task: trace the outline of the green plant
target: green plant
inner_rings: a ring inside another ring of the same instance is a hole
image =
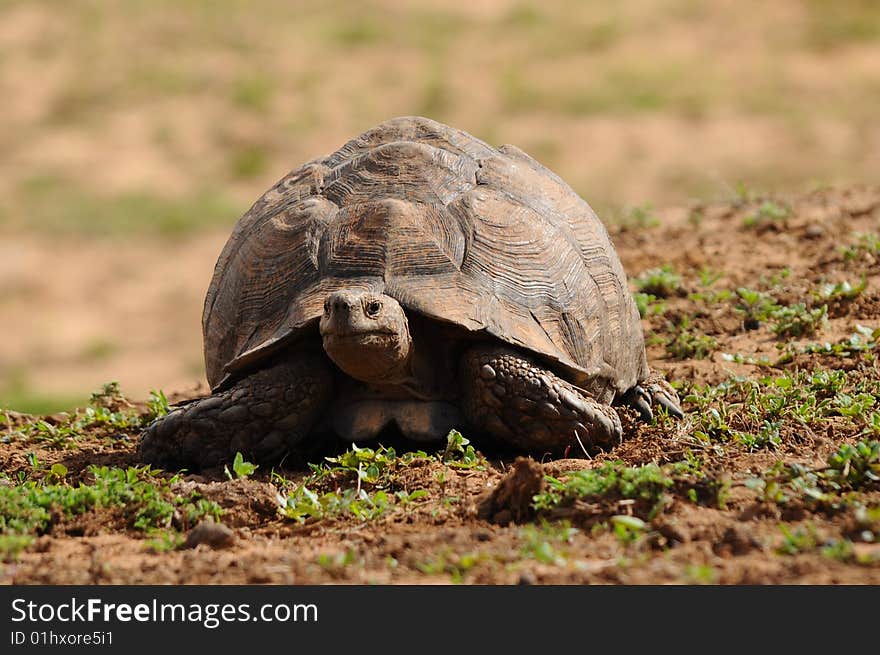
[[[540,525],[528,524],[521,527],[518,531],[518,536],[520,540],[520,553],[522,557],[536,560],[542,563],[563,566],[567,563],[567,557],[565,551],[560,551],[559,546],[570,543],[579,532],[578,528],[573,528],[568,521],[554,523],[543,520]]]
[[[170,408],[167,398],[162,390],[150,390],[147,405],[147,412],[143,418],[142,423],[145,427],[154,420],[169,414]]]
[[[236,452],[233,463],[233,470],[236,478],[245,479],[252,475],[259,466],[244,460],[242,455],[240,452]],[[228,466],[224,466],[224,471],[227,478],[232,480],[234,476],[230,472]]]
[[[638,291],[660,298],[667,298],[674,295],[677,295],[681,288],[681,278],[674,270],[671,265],[664,265],[658,268],[649,269],[638,276],[633,281]]]
[[[827,305],[809,309],[802,303],[785,307],[780,307],[772,312],[773,324],[771,328],[774,333],[781,337],[793,337],[808,336],[814,334],[819,327],[825,324],[827,313]]]
[[[348,489],[320,494],[309,489],[304,485],[299,485],[286,495],[279,495],[279,511],[285,517],[303,523],[310,519],[317,520],[350,515],[357,519],[365,521],[374,520],[380,517],[393,506],[395,500],[384,491],[377,491],[371,494],[363,489]]]
[[[442,462],[449,466],[456,468],[461,468],[472,469],[484,467],[484,461],[482,457],[478,455],[468,440],[459,431],[452,429],[447,436],[447,444],[445,449],[440,458]]]
[[[21,552],[29,546],[34,541],[34,537],[29,535],[15,534],[0,534],[0,562],[8,562],[15,561]]]
[[[640,317],[644,318],[656,315],[662,315],[666,310],[666,304],[663,300],[659,300],[656,296],[647,293],[637,292],[633,295]]]
[[[316,561],[321,568],[327,571],[335,573],[340,571],[356,561],[356,553],[353,549],[348,549],[343,552],[321,553],[317,556]]]
[[[743,287],[739,287],[736,291],[738,299],[738,304],[734,309],[744,315],[743,321],[743,325],[746,330],[753,330],[758,328],[762,322],[767,321],[779,307],[778,303],[772,298],[766,294],[750,289]]]
[[[647,203],[640,206],[628,207],[616,221],[623,229],[641,229],[653,227],[660,225],[660,221],[650,204]]]
[[[144,548],[152,552],[159,553],[172,551],[181,547],[184,542],[184,537],[182,533],[172,530],[156,530],[151,532],[152,536],[144,542]]]
[[[666,499],[666,493],[673,485],[674,481],[656,464],[648,464],[631,468],[620,461],[605,462],[598,468],[571,472],[563,481],[547,475],[548,490],[533,496],[533,507],[540,512],[572,504],[577,500],[606,497],[643,500],[650,506],[649,517],[658,512]]]
[[[698,584],[705,585],[716,584],[718,576],[718,572],[711,565],[703,564],[693,564],[685,567],[683,572],[685,580],[690,584]]]
[[[880,480],[880,441],[859,442],[854,445],[844,444],[828,457],[826,466],[816,469],[800,464],[785,464],[780,462],[758,478],[750,478],[746,485],[757,492],[761,500],[783,505],[797,502],[817,509],[836,510],[858,503],[857,491],[877,488]]]
[[[52,482],[63,482],[67,474],[68,470],[66,466],[60,463],[56,463],[51,466],[49,471],[46,476],[46,480]]]
[[[311,485],[329,482],[340,483],[356,479],[359,484],[366,484],[381,488],[386,488],[392,485],[395,476],[401,467],[405,467],[420,459],[427,459],[428,455],[422,450],[398,454],[394,448],[380,446],[375,449],[352,444],[349,449],[335,457],[325,457],[325,463],[310,465],[312,472],[306,483]]]
[[[783,536],[782,544],[776,549],[780,554],[793,555],[814,550],[820,541],[818,535],[814,526],[810,524],[792,530],[786,524],[780,524],[779,529]]]
[[[880,254],[880,234],[872,233],[857,233],[855,243],[842,247],[840,251],[845,262],[851,262],[864,255],[873,255]]]
[[[468,552],[461,554],[455,553],[449,549],[444,550],[417,564],[417,568],[422,572],[429,575],[449,575],[453,583],[461,583],[468,571],[485,559],[481,553]]]
[[[135,529],[149,531],[160,528],[168,529],[176,519],[185,527],[205,516],[219,519],[222,511],[216,503],[204,499],[195,492],[185,495],[171,493],[171,482],[157,477],[150,467],[130,467],[126,469],[90,466],[88,470],[94,480],[91,484],[80,483],[76,486],[59,483],[39,483],[31,480],[12,487],[0,486],[0,534],[41,534],[49,527],[55,514],[69,517],[99,508],[114,508],[124,515],[126,523]]]
[[[644,533],[648,526],[644,521],[634,516],[624,515],[613,515],[610,519],[614,533],[617,538],[621,543],[628,544],[637,541]]]
[[[790,349],[787,355],[791,357],[798,353],[807,353],[838,357],[850,357],[856,354],[861,355],[867,362],[874,362],[874,356],[872,352],[877,348],[877,344],[880,339],[880,328],[874,329],[864,326],[858,325],[855,332],[849,337],[833,343],[828,342],[807,344],[800,348]]]
[[[813,293],[814,297],[831,302],[838,301],[848,301],[854,299],[865,291],[867,284],[866,276],[862,276],[859,283],[853,285],[846,281],[832,284],[830,283],[823,284],[818,290]]]
[[[675,359],[703,359],[709,357],[717,347],[717,341],[710,335],[702,334],[690,329],[690,320],[684,316],[676,326],[672,326],[672,334],[665,339],[664,346],[668,357]]]
[[[743,220],[743,225],[748,228],[769,224],[782,222],[790,216],[791,210],[788,206],[769,200],[761,203],[756,210],[746,216]]]

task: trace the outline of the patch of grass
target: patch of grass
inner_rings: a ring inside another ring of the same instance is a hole
[[[795,337],[810,336],[827,323],[827,317],[828,309],[827,305],[811,308],[807,308],[805,304],[799,303],[790,306],[780,307],[773,311],[771,329],[778,337]]]
[[[666,303],[652,294],[637,292],[633,294],[633,298],[636,304],[640,317],[644,318],[652,316],[660,316],[664,314],[667,308]]]
[[[34,541],[34,537],[30,535],[14,534],[0,534],[0,562],[11,562],[16,560],[20,553],[30,545]]]
[[[102,361],[110,358],[119,351],[119,345],[115,342],[111,340],[103,338],[96,338],[84,344],[80,351],[79,357],[83,360],[89,362],[93,362]]]
[[[430,575],[449,575],[452,582],[457,584],[463,582],[465,574],[486,558],[481,553],[469,552],[458,554],[449,549],[444,550],[417,564],[417,568],[423,573]]]
[[[140,234],[144,233],[174,236],[213,226],[231,226],[242,212],[242,207],[228,199],[221,189],[209,189],[179,197],[166,197],[147,191],[129,191],[111,194],[93,192],[62,178],[50,176],[29,179],[15,194],[17,208],[11,214],[10,221],[14,227],[17,221],[27,229],[53,233],[82,234],[93,236]]]
[[[363,489],[348,489],[320,494],[313,491],[303,484],[296,487],[289,493],[278,497],[280,514],[285,517],[304,524],[308,520],[318,520],[350,516],[362,521],[376,520],[393,507],[395,499],[383,490],[370,493]]]
[[[880,540],[880,505],[876,506],[861,506],[857,507],[854,513],[854,532],[861,541],[872,543]]]
[[[735,310],[743,315],[743,327],[747,330],[755,330],[764,322],[770,319],[774,312],[779,309],[779,304],[770,296],[764,293],[740,286],[736,291],[738,300]]]
[[[264,76],[255,76],[251,75],[238,79],[235,83],[232,90],[232,100],[239,107],[259,113],[263,113],[268,110],[273,99],[276,90],[275,83],[271,78]]]
[[[145,427],[154,420],[169,414],[170,408],[167,398],[162,390],[150,390],[147,405],[147,413],[142,419],[142,423]]]
[[[635,542],[643,536],[648,527],[647,523],[638,517],[627,515],[615,515],[610,517],[611,526],[616,537],[622,544],[630,544]]]
[[[809,523],[792,529],[783,523],[778,526],[782,536],[782,540],[776,550],[778,554],[792,556],[804,553],[818,552],[824,557],[846,563],[868,565],[877,561],[877,557],[860,555],[856,550],[852,541],[846,538],[823,538],[813,524]]]
[[[283,516],[301,522],[348,516],[364,521],[377,519],[395,507],[406,508],[419,503],[428,495],[426,490],[394,489],[398,475],[402,470],[418,461],[437,461],[450,468],[473,469],[486,467],[485,460],[458,431],[452,430],[447,437],[447,447],[432,457],[422,450],[398,454],[394,449],[382,446],[376,449],[359,447],[353,443],[349,449],[337,456],[325,458],[325,463],[310,464],[311,474],[300,484],[293,486],[288,493],[278,495],[279,511]],[[445,496],[445,468],[435,474],[445,505],[458,499]],[[283,488],[289,486],[282,478],[278,484]]]
[[[786,438],[796,439],[807,429],[814,429],[830,417],[842,417],[847,420],[840,426],[856,431],[870,431],[870,417],[877,404],[878,384],[843,371],[800,371],[755,379],[739,377],[731,379],[715,386],[695,387],[685,397],[685,402],[695,407],[693,414],[694,437],[705,444],[732,441],[750,449],[779,446]]]
[[[576,501],[589,503],[602,500],[633,499],[640,501],[647,508],[645,513],[648,518],[653,518],[669,500],[668,493],[676,482],[673,476],[669,475],[669,470],[653,463],[640,466],[628,466],[621,460],[606,462],[596,468],[571,472],[561,479],[546,475],[547,490],[535,495],[533,499],[533,507],[539,512],[552,512],[558,509],[572,506]]]
[[[325,462],[318,464],[309,464],[312,472],[306,482],[311,485],[336,486],[356,481],[380,489],[386,489],[394,485],[397,472],[419,459],[428,459],[428,454],[423,451],[412,451],[398,455],[394,448],[380,446],[375,449],[352,444],[350,448],[338,456],[325,458]]]
[[[27,414],[39,415],[52,414],[70,410],[75,407],[83,405],[86,399],[83,395],[51,394],[19,388],[5,388],[0,391],[0,409],[6,409]]]
[[[520,555],[524,558],[533,559],[541,563],[564,567],[568,561],[568,555],[564,549],[560,550],[560,546],[571,543],[575,536],[580,532],[577,528],[573,528],[567,520],[556,523],[542,521],[539,525],[527,524],[519,528],[517,535],[520,541]]]
[[[853,262],[866,255],[876,255],[880,254],[880,234],[874,233],[857,233],[855,242],[849,245],[841,247],[840,251],[843,257],[845,262]]]
[[[687,584],[692,584],[711,585],[717,583],[718,573],[716,569],[710,565],[702,564],[693,564],[685,567],[684,572],[684,578]]]
[[[813,468],[799,464],[785,464],[780,462],[760,477],[750,479],[746,484],[758,493],[761,500],[781,505],[800,504],[815,509],[834,511],[850,506],[860,504],[858,492],[880,488],[880,441],[861,441],[854,445],[844,444],[827,458],[826,467]]]
[[[236,148],[231,155],[230,166],[231,173],[233,177],[241,179],[248,179],[256,177],[260,175],[266,171],[269,161],[269,157],[265,148],[259,145],[253,144]]]
[[[666,264],[660,267],[647,270],[634,279],[633,283],[640,292],[652,295],[659,298],[667,298],[678,294],[681,289],[681,278],[674,270],[671,265]]]
[[[820,51],[826,51],[863,43],[875,43],[880,37],[880,7],[871,0],[838,0],[834,2],[827,2],[823,0],[809,0],[805,1],[807,23],[803,35],[804,43],[808,48]]]
[[[858,325],[855,332],[849,337],[834,343],[829,342],[809,344],[795,350],[801,353],[812,353],[840,357],[849,357],[857,353],[867,356],[868,361],[873,361],[874,357],[871,351],[875,350],[880,339],[880,328],[873,329],[869,327]]]
[[[73,486],[61,482],[48,484],[30,480],[14,486],[0,486],[0,534],[23,535],[43,534],[50,526],[56,513],[68,518],[99,508],[114,508],[123,514],[126,527],[147,532],[156,529],[169,529],[175,519],[184,527],[189,526],[206,516],[218,519],[223,512],[217,503],[203,499],[196,491],[186,496],[172,493],[170,488],[176,478],[169,481],[158,477],[149,467],[130,467],[126,469],[92,466],[87,468],[94,481]]]
[[[715,338],[709,335],[703,334],[690,329],[690,322],[687,317],[683,317],[677,326],[673,326],[672,333],[665,338],[664,346],[668,357],[675,359],[706,359],[717,349],[717,342]]]
[[[178,549],[183,545],[185,538],[182,533],[174,530],[156,530],[151,532],[152,537],[144,541],[144,548],[151,552],[160,553],[173,551]]]
[[[853,285],[847,281],[843,281],[838,283],[828,283],[821,286],[814,294],[817,299],[830,302],[839,301],[849,301],[854,299],[863,293],[867,285],[867,280],[863,275],[860,282]]]
[[[316,563],[324,570],[332,574],[340,573],[350,565],[356,562],[357,558],[355,550],[348,549],[343,552],[320,553],[316,558]]]
[[[0,436],[0,440],[38,441],[50,447],[61,448],[75,447],[78,440],[83,437],[85,430],[101,430],[105,436],[122,433],[138,431],[156,418],[168,412],[167,400],[161,391],[152,391],[147,406],[147,411],[143,414],[129,402],[122,393],[117,382],[110,382],[103,385],[102,389],[92,394],[87,405],[61,417],[36,418]]]
[[[355,12],[351,14],[342,13],[338,15],[327,30],[326,37],[330,43],[346,50],[350,50],[372,46],[387,40],[390,36],[389,29],[390,25],[378,18],[361,12]]]
[[[753,228],[770,224],[784,224],[785,220],[791,215],[791,208],[784,204],[770,200],[766,200],[759,205],[754,211],[746,216],[743,220],[743,226],[747,228]]]
[[[659,226],[661,222],[650,204],[647,203],[642,205],[626,208],[621,215],[615,217],[614,223],[624,230],[641,229],[645,229]]]

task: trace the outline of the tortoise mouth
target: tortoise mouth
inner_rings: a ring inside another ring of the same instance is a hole
[[[390,348],[396,348],[400,342],[400,334],[387,330],[347,330],[343,332],[325,332],[322,336],[325,349],[336,350],[340,348],[379,348],[383,349]]]
[[[359,339],[374,336],[394,337],[398,335],[396,331],[385,329],[360,329],[348,327],[340,329],[330,328],[322,331],[322,337],[324,340]]]

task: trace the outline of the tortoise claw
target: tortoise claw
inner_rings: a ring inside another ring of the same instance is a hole
[[[653,423],[653,412],[651,408],[651,397],[642,387],[638,386],[635,389],[635,393],[634,397],[630,402],[630,406],[637,411],[641,420],[646,423]]]
[[[669,414],[674,417],[680,419],[684,417],[684,413],[679,404],[678,395],[669,383],[658,375],[654,374],[648,382],[647,387],[653,403],[658,404],[666,409]]]
[[[666,380],[654,372],[640,384],[635,386],[624,395],[621,402],[636,410],[641,420],[646,423],[652,423],[654,419],[652,405],[658,405],[666,409],[669,414],[676,418],[683,418],[684,414],[679,404],[677,393]]]

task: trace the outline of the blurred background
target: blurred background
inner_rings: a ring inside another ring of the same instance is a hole
[[[645,221],[696,201],[729,199],[746,188],[785,194],[833,184],[875,182],[880,165],[880,5],[876,0],[698,0],[544,1],[471,0],[467,2],[203,0],[0,0],[0,407],[37,412],[58,411],[82,402],[105,382],[118,379],[127,395],[141,400],[151,388],[192,393],[204,381],[200,321],[204,295],[217,257],[238,216],[283,174],[392,115],[419,114],[452,124],[496,145],[515,143],[566,179],[608,222]]]

